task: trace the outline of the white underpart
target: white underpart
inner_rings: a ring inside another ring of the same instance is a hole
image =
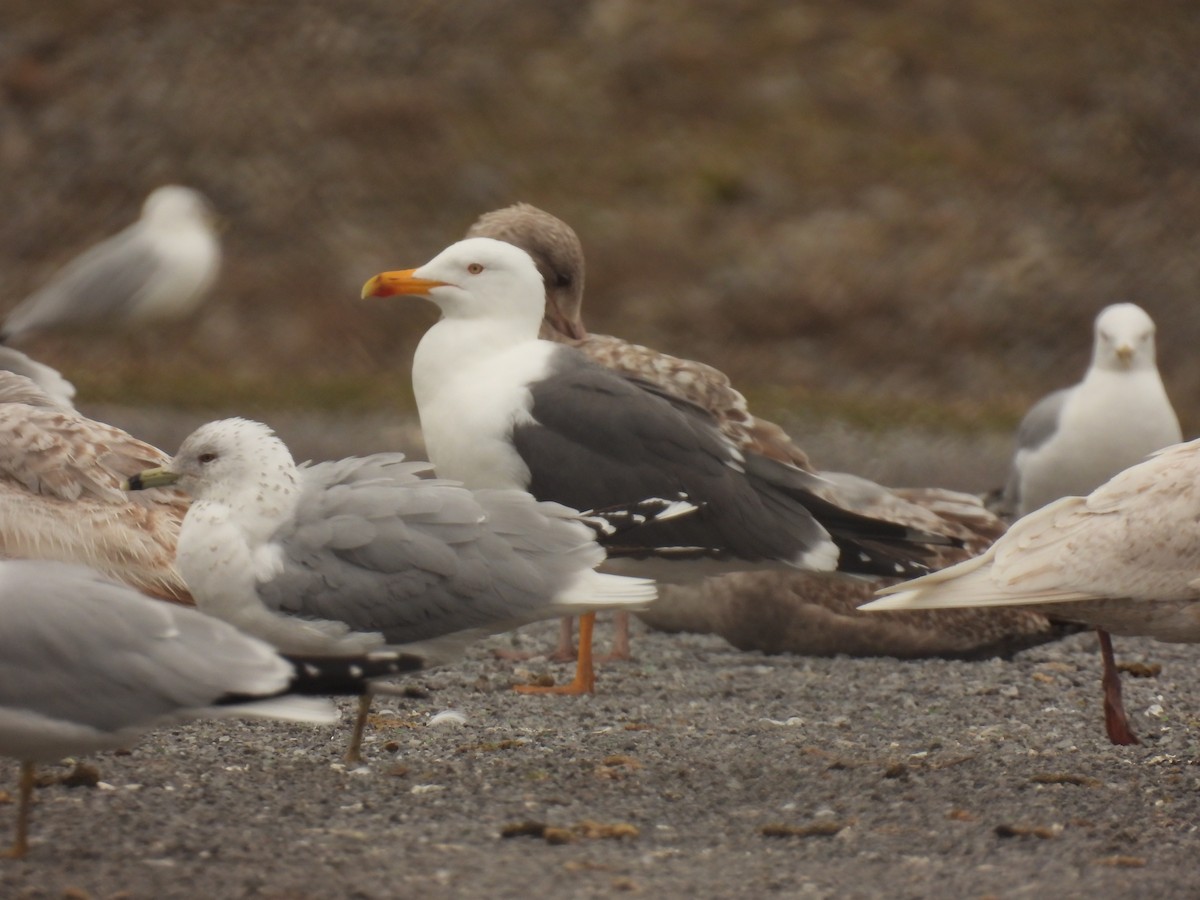
[[[1113,371],[1093,368],[1064,404],[1057,430],[1047,443],[1032,450],[1019,451],[1014,462],[1021,474],[1021,503],[1017,513],[1021,516],[1063,496],[1083,496],[1107,479],[1155,451],[1182,440],[1180,427],[1157,370]]]
[[[272,611],[263,604],[258,593],[259,585],[275,576],[282,569],[282,549],[276,545],[262,542],[239,522],[230,508],[215,501],[195,501],[182,526],[177,552],[177,564],[196,601],[197,608],[273,645],[282,652],[296,654],[350,654],[363,653],[384,645],[383,636],[376,633],[352,633],[344,623],[325,620],[302,619]]]
[[[173,465],[189,472],[180,482],[195,497],[181,528],[175,561],[199,609],[269,643],[284,653],[351,654],[368,652],[385,644],[381,633],[353,633],[345,623],[329,620],[303,619],[266,608],[260,597],[258,588],[282,571],[285,551],[271,539],[280,526],[294,516],[300,493],[298,470],[285,446],[267,432],[256,440],[258,424],[235,420],[225,423],[213,423],[197,431],[243,430],[251,432],[243,446],[252,464],[226,467],[223,459],[219,470],[200,466],[186,441]]]
[[[1107,307],[1097,318],[1092,362],[1082,382],[1072,389],[1060,412],[1057,430],[1042,446],[1018,451],[1013,464],[1020,477],[1020,502],[1016,513],[1022,516],[1063,496],[1084,496],[1122,470],[1137,463],[1155,451],[1182,440],[1182,432],[1155,363],[1154,323],[1144,311],[1130,303]]]
[[[533,422],[530,412],[532,401],[527,385],[544,377],[556,345],[534,339],[498,349],[473,339],[482,322],[443,319],[433,326],[420,343],[414,357],[413,382],[427,452],[439,475],[463,482],[469,489],[529,487],[530,471],[510,442],[514,427]],[[467,348],[480,347],[476,354]]]
[[[217,277],[220,264],[220,248],[215,233],[203,217],[194,213],[157,216],[141,222],[161,262],[156,274],[139,293],[130,318],[137,320],[153,320],[180,317],[192,311],[203,299]]]

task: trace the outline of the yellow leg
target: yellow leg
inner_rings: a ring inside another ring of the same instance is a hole
[[[372,694],[368,691],[359,698],[358,711],[352,732],[350,742],[343,760],[349,764],[355,764],[362,763],[361,747],[366,725],[372,702]]]
[[[578,695],[585,693],[594,693],[595,681],[592,652],[592,646],[595,618],[595,613],[589,613],[580,617],[580,632],[578,657],[575,677],[573,681],[565,685],[546,687],[531,685],[517,685],[514,690],[524,693],[546,693]]]
[[[15,842],[9,851],[0,851],[0,858],[22,858],[28,853],[28,831],[35,775],[35,764],[31,761],[21,762],[19,797]]]

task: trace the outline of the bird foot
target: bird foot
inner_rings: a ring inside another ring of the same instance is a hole
[[[1105,722],[1107,734],[1112,744],[1124,746],[1140,745],[1141,743],[1129,724],[1123,709],[1116,709],[1105,702]]]
[[[515,685],[513,689],[519,693],[530,694],[544,694],[575,695],[590,694],[595,692],[595,684],[594,677],[588,678],[580,678],[577,673],[577,677],[567,684],[546,686],[529,684]]]
[[[619,662],[632,662],[636,660],[628,648],[622,649],[615,647],[607,655],[597,658],[596,662],[600,663]]]

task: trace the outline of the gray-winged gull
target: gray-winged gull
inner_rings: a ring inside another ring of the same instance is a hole
[[[88,418],[55,402],[27,378],[0,370],[0,557],[56,560],[89,565],[147,594],[181,603],[190,603],[190,596],[174,564],[175,542],[189,501],[180,491],[157,490],[133,497],[120,490],[122,480],[148,467],[161,465],[170,457],[118,428]]]
[[[216,280],[222,258],[211,206],[199,191],[170,184],[153,191],[144,202],[140,218],[134,224],[76,257],[12,310],[0,330],[0,341],[18,340],[33,332],[59,328],[108,327],[135,321],[171,319],[187,315],[202,301]]]
[[[1179,422],[1168,397],[1156,365],[1155,326],[1150,316],[1132,302],[1106,306],[1095,319],[1093,352],[1090,365],[1081,383],[1049,394],[1032,407],[1020,424],[1012,469],[999,507],[1010,515],[1022,516],[1062,497],[1086,495],[1108,479],[1157,450],[1183,440]],[[1138,742],[1125,713],[1110,639],[1103,629],[1098,629],[1104,672],[1106,728],[1113,743],[1133,744]]]
[[[283,442],[266,425],[239,418],[208,423],[185,439],[174,459],[131,480],[131,487],[176,483],[194,497],[178,539],[177,563],[199,607],[290,653],[362,652],[383,646],[408,645],[453,635],[503,632],[533,621],[597,609],[645,606],[656,597],[653,581],[595,572],[606,553],[596,542],[597,529],[584,523],[577,512],[515,490],[470,490],[450,481],[422,478],[432,467],[390,453],[297,467]]]
[[[1093,352],[1090,365],[1081,382],[1047,395],[1032,407],[1020,424],[1011,474],[1004,492],[1005,506],[1019,517],[1062,497],[1085,495],[1108,479],[1157,450],[1183,440],[1180,425],[1156,366],[1154,321],[1139,307],[1129,302],[1107,306],[1095,319]]]
[[[587,510],[641,497],[683,494],[700,508],[697,514],[647,528],[643,539],[693,549],[692,558],[653,566],[654,576],[668,580],[698,578],[718,572],[779,565],[822,571],[902,575],[923,571],[913,542],[933,536],[850,512],[818,496],[819,477],[753,453],[744,453],[722,434],[710,415],[696,406],[674,400],[648,384],[623,377],[594,364],[571,347],[537,339],[545,302],[543,280],[530,256],[514,245],[488,238],[471,238],[453,245],[419,269],[378,274],[364,286],[363,296],[413,295],[426,297],[441,307],[442,317],[421,339],[413,364],[413,383],[427,449],[439,475],[463,481],[467,486],[528,489],[534,496]],[[590,677],[578,671],[576,680],[559,691],[576,693],[590,689]],[[590,622],[584,623],[580,642],[590,641]]]
[[[873,596],[872,581],[836,579],[806,573],[780,571],[767,573],[734,573],[693,585],[663,587],[657,604],[638,616],[657,628],[716,631],[740,647],[780,652],[922,655],[938,652],[959,654],[1006,646],[1006,634],[1018,643],[1060,636],[1041,614],[1020,610],[939,612],[868,617],[855,608]],[[587,331],[582,314],[585,279],[585,259],[581,240],[568,223],[530,204],[520,203],[480,215],[467,236],[490,237],[514,244],[530,254],[543,277],[546,297],[540,336],[575,347],[593,361],[622,374],[647,381],[675,398],[698,405],[713,415],[723,433],[744,452],[757,453],[814,473],[807,455],[780,426],[752,414],[746,399],[723,372],[706,364],[676,357],[619,338]],[[933,547],[937,567],[981,552],[1006,526],[974,497],[941,489],[889,489],[845,474],[820,472],[826,482],[816,488],[823,498],[857,512],[953,538],[964,547]],[[628,658],[627,616],[618,613],[613,658]],[[561,634],[556,656],[569,659],[573,652],[569,619]]]
[[[326,724],[338,718],[330,701],[298,697],[293,694],[357,694],[365,691],[364,676],[407,667],[407,660],[388,658],[344,660],[286,660],[266,643],[246,635],[227,624],[192,610],[152,600],[85,567],[46,561],[0,560],[0,753],[21,761],[20,795],[14,846],[4,856],[19,857],[27,853],[30,804],[36,763],[56,761],[64,756],[126,746],[143,731],[161,724],[201,717],[261,716]]]
[[[1146,635],[1169,642],[1200,642],[1200,441],[1173,445],[1113,477],[1086,497],[1064,497],[1017,520],[1003,537],[980,556],[916,580],[880,591],[884,595],[863,609],[921,609],[1015,605],[1032,606],[1063,619],[1085,623],[1117,634]]]

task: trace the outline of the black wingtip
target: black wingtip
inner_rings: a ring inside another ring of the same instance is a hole
[[[359,696],[369,691],[371,680],[398,676],[424,670],[432,665],[429,658],[416,654],[384,651],[355,657],[284,656],[294,666],[294,676],[287,692],[303,695],[338,696]]]

